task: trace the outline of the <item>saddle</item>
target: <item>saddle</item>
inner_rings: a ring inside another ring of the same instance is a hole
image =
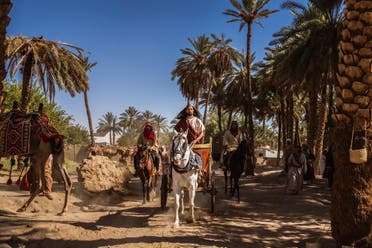
[[[55,148],[56,152],[60,150],[63,144],[63,136],[58,133],[56,129],[50,126],[46,125],[42,121],[40,114],[34,113],[27,114],[18,110],[14,110],[0,115],[0,156],[7,156],[14,155],[27,156],[30,151],[30,139],[31,133],[40,135],[44,142],[50,141]]]
[[[0,115],[0,156],[21,155],[21,156],[29,154],[30,144],[31,120],[31,115],[28,115],[20,111],[13,111]]]

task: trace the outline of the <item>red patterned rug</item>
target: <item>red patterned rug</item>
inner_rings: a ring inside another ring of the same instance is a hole
[[[31,126],[29,118],[28,121],[27,119],[20,117],[16,118],[8,119],[0,121],[0,156],[17,155],[26,155],[29,153],[30,143],[30,128]]]

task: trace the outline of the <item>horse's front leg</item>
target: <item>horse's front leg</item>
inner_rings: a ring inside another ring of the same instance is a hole
[[[224,168],[224,173],[225,187],[225,195],[227,192],[228,178],[227,174],[227,170],[228,169]]]
[[[235,193],[235,189],[237,189],[235,187],[236,183],[235,185],[236,180],[234,176],[233,178],[232,174],[230,177],[231,183],[231,197],[233,197]],[[234,180],[234,184],[233,182]]]
[[[189,201],[190,207],[189,205],[190,216],[190,220],[193,224],[195,221],[194,209],[195,203],[194,205],[195,200],[196,190],[196,184],[193,184],[189,189]]]
[[[181,189],[180,192],[180,202],[181,214],[183,217],[184,213],[184,189]]]
[[[158,175],[155,175],[155,177],[153,185],[152,184],[153,190],[153,198],[157,197],[156,196],[156,192],[158,177]]]
[[[141,178],[142,185],[143,195],[143,200],[142,204],[145,204],[146,202],[146,179],[144,174],[142,174],[144,172],[141,172],[140,178]]]
[[[180,188],[174,185],[173,186],[174,195],[175,201],[175,218],[174,227],[177,228],[179,227],[179,215],[180,199],[180,195],[181,191]]]
[[[240,193],[239,180],[239,176],[237,179],[236,177],[235,184],[234,188],[236,188],[237,192],[238,203],[240,203]]]
[[[146,199],[149,203],[150,201],[150,194],[152,189],[151,185],[152,187],[152,176],[150,175],[151,176],[147,179],[146,188]]]

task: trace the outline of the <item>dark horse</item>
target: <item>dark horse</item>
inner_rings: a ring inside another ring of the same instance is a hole
[[[239,179],[244,170],[244,167],[247,160],[250,155],[249,152],[249,144],[247,140],[243,140],[239,145],[237,149],[229,154],[227,154],[228,158],[224,159],[225,167],[224,171],[225,181],[225,193],[227,193],[227,185],[228,177],[227,175],[229,170],[231,172],[230,177],[230,188],[231,196],[234,196],[235,190],[237,191],[238,202],[240,202],[239,185]],[[233,183],[234,180],[234,185]]]
[[[138,169],[138,174],[140,178],[142,183],[143,193],[143,203],[146,203],[146,201],[150,201],[150,193],[153,189],[154,191],[154,196],[155,194],[155,190],[157,183],[157,178],[155,166],[153,158],[152,158],[150,150],[145,146],[143,146],[138,148],[137,154],[139,162]]]

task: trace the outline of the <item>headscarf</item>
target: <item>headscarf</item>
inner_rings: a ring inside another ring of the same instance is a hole
[[[154,134],[152,123],[148,121],[148,122],[145,123],[145,125],[143,133],[145,138],[151,140],[155,141],[155,132]]]
[[[238,134],[239,129],[238,122],[234,120],[234,121],[231,122],[230,129],[229,129],[231,133],[235,138]],[[234,123],[236,126],[237,127],[233,127]]]
[[[183,119],[187,117],[187,113],[186,111],[189,106],[192,106],[194,110],[194,116],[200,118],[200,114],[199,112],[193,105],[189,104],[180,112],[179,113],[176,118],[177,119]]]

